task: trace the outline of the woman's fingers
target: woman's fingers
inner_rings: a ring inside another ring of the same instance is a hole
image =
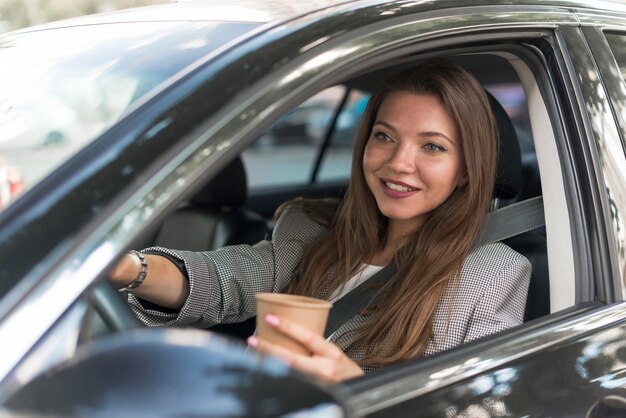
[[[293,352],[278,345],[254,336],[248,338],[248,344],[261,353],[279,358],[284,361],[292,367],[302,372],[316,376],[321,379],[327,381],[336,381],[338,380],[334,373],[335,371],[331,364],[324,361],[319,357],[312,357]]]
[[[283,347],[265,340],[261,338],[254,336],[250,336],[247,340],[249,346],[257,349],[260,353],[276,356],[281,358],[291,364],[291,359],[297,355],[297,354]]]
[[[329,342],[323,337],[313,332],[307,328],[299,324],[284,318],[280,318],[271,314],[266,316],[265,321],[280,332],[300,343],[312,353],[315,355],[326,356],[332,356],[342,353],[340,349],[335,345]]]
[[[271,355],[281,358],[291,366],[301,371],[318,377],[323,380],[334,382],[362,375],[363,371],[356,363],[346,356],[341,349],[334,344],[327,341],[321,336],[300,325],[288,320],[279,318],[273,315],[267,315],[265,319],[267,323],[280,332],[298,342],[311,352],[311,356],[295,353],[287,349],[258,337],[253,336],[248,339],[248,344],[262,353]]]

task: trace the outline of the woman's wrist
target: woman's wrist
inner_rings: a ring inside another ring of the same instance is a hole
[[[125,291],[132,292],[141,285],[144,281],[147,275],[148,263],[146,259],[143,254],[139,252],[134,250],[130,250],[125,257],[133,259],[133,266],[132,271],[136,272],[134,275],[130,274],[123,276],[126,278],[131,277],[132,279],[130,282],[126,281],[126,284],[117,290],[121,292]]]
[[[141,264],[139,259],[134,255],[129,252],[124,255],[109,273],[109,278],[110,280],[116,288],[123,288],[131,284],[137,277],[141,269]]]
[[[139,299],[170,309],[180,309],[188,298],[190,291],[188,280],[174,263],[159,254],[148,253],[142,254],[146,261],[146,273],[145,280],[130,291]],[[138,256],[128,253],[121,257],[117,265],[112,268],[109,273],[109,280],[115,288],[126,288],[139,278],[141,271],[141,264]]]

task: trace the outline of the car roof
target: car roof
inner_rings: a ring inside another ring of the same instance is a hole
[[[82,16],[34,26],[16,31],[21,32],[85,25],[118,23],[141,22],[207,21],[264,23],[285,21],[340,5],[361,4],[372,5],[376,1],[360,0],[326,0],[304,1],[282,0],[175,0],[169,3],[124,9],[115,11]],[[626,12],[625,0],[597,0],[593,2],[582,0],[519,0],[512,5],[510,0],[476,0],[470,3],[465,0],[401,0],[396,2],[399,7],[413,5],[420,3],[432,10],[457,7],[494,6],[499,5],[510,6],[539,6],[564,7],[582,9]],[[380,0],[381,4],[394,3],[394,0],[386,1]]]
[[[205,21],[261,23],[284,21],[341,4],[354,2],[357,0],[321,0],[297,2],[289,0],[178,0],[169,3],[118,10],[66,19],[22,29],[14,32],[21,32],[87,25],[92,25],[118,23],[145,22]]]

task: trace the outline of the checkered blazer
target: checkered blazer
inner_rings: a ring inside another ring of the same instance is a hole
[[[184,262],[190,283],[190,295],[179,312],[169,312],[148,307],[129,293],[130,306],[140,320],[148,326],[180,326],[209,327],[216,324],[240,322],[255,315],[256,306],[255,294],[261,292],[280,292],[286,289],[306,246],[324,232],[324,228],[309,218],[300,209],[290,208],[277,220],[271,240],[262,241],[253,246],[243,245],[230,246],[208,252],[192,252],[153,247],[143,251],[164,253]],[[531,271],[531,264],[526,258],[502,243],[490,243],[475,248],[464,262],[458,286],[447,290],[436,309],[433,325],[433,335],[424,353],[429,355],[522,323]],[[368,348],[348,343],[349,332],[368,321],[364,316],[358,314],[337,329],[329,339],[343,349],[350,358],[361,359]]]

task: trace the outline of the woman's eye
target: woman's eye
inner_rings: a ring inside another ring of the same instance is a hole
[[[382,132],[375,132],[373,136],[376,140],[383,142],[388,142],[392,140],[386,133]]]
[[[428,150],[426,151],[437,152],[443,152],[447,150],[442,146],[437,144],[431,143],[427,143],[429,144],[424,145],[424,149]]]

